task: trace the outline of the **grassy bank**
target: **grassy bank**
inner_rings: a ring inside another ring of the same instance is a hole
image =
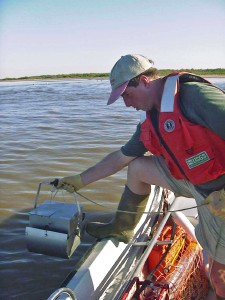
[[[76,73],[72,74],[68,74],[48,75],[32,76],[28,76],[16,78],[5,78],[0,80],[0,81],[9,80],[35,80],[54,79],[73,79],[77,78],[84,79],[92,79],[96,78],[101,79],[105,79],[109,77],[109,73],[85,73],[79,74],[81,73]],[[181,69],[177,70],[173,69],[163,69],[159,70],[160,77],[161,76],[165,76],[170,73],[178,71],[193,73],[197,75],[206,76],[216,77],[217,76],[221,76],[225,77],[225,69],[221,68],[216,68],[218,69]]]
[[[180,72],[184,72],[193,73],[197,75],[204,76],[210,76],[214,77],[219,76],[225,76],[225,69],[221,68],[216,68],[218,69],[181,69],[177,70],[167,69],[163,69],[159,70],[159,72],[161,76],[165,76],[169,74],[170,73],[178,71]]]

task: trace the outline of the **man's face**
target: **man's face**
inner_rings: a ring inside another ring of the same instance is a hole
[[[137,110],[150,111],[153,107],[153,101],[151,95],[151,90],[147,87],[146,83],[141,80],[140,81],[137,87],[129,86],[128,86],[122,94],[122,97],[126,106],[135,108]]]

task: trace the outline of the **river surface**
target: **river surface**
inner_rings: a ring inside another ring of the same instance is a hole
[[[109,152],[119,149],[130,137],[134,131],[139,120],[139,113],[131,108],[125,108],[123,101],[119,100],[113,105],[107,107],[106,102],[110,92],[109,80],[52,80],[50,81],[28,81],[0,82],[0,223],[0,299],[33,300],[44,300],[57,288],[69,273],[73,270],[76,263],[84,252],[88,250],[94,239],[86,235],[70,260],[63,259],[29,252],[26,248],[25,235],[25,227],[29,225],[29,217],[28,212],[32,210],[39,182],[47,181],[81,172],[101,159]],[[80,197],[77,199],[83,204],[88,220],[99,219],[104,211],[110,212],[115,210],[126,180],[126,169],[115,175],[95,183],[89,185],[81,190],[85,196],[105,206],[105,208],[95,205]],[[40,196],[40,203],[51,196],[50,186],[44,186]],[[74,198],[67,194],[59,192],[55,199],[60,201],[73,202]],[[225,90],[225,78],[211,78],[208,79]]]

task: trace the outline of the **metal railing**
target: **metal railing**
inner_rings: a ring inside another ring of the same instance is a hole
[[[76,296],[75,295],[72,290],[66,287],[62,287],[64,288],[60,288],[51,294],[49,298],[46,300],[56,300],[59,296],[63,294],[67,294],[69,297],[69,299],[73,300],[77,300]]]

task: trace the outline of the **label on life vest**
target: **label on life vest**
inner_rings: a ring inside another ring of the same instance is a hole
[[[203,151],[198,154],[187,159],[186,160],[187,166],[188,164],[189,169],[191,169],[200,165],[210,160],[209,156],[208,155],[205,151]]]

